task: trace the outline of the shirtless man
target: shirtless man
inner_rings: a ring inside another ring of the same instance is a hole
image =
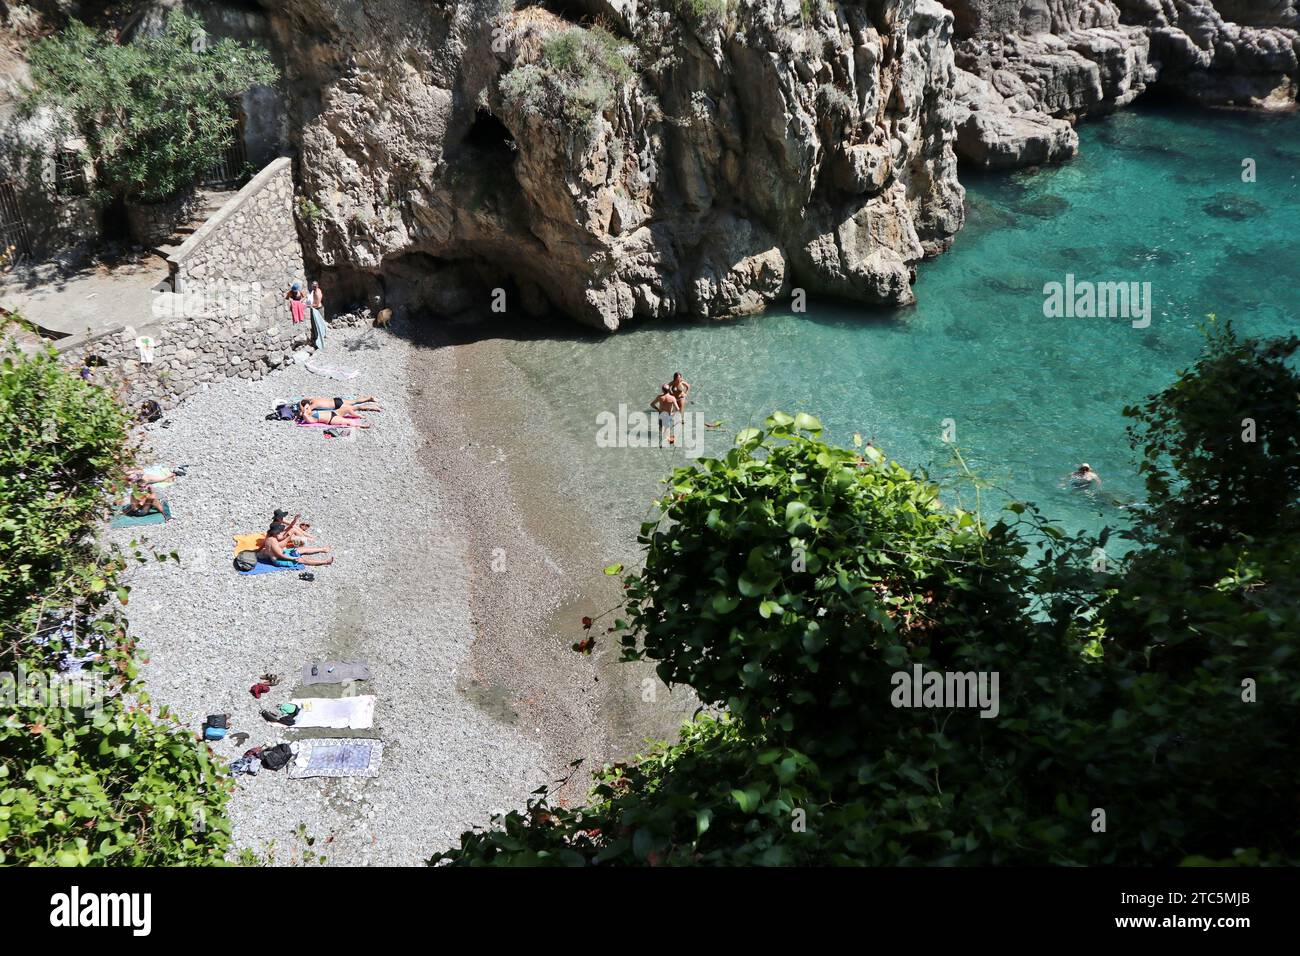
[[[674,375],[673,379],[665,387],[673,394],[677,401],[678,411],[683,412],[686,404],[686,398],[691,387],[690,383],[684,380],[682,373],[678,371]]]
[[[1083,489],[1089,487],[1093,482],[1099,490],[1102,484],[1100,477],[1090,466],[1088,463],[1082,463],[1077,471],[1070,474],[1068,479],[1072,487],[1078,489]]]
[[[324,558],[310,557],[328,552],[329,547],[294,548],[286,546],[293,526],[299,520],[297,516],[289,526],[279,522],[272,524],[257,552],[258,560],[263,562],[281,567],[291,567],[297,564],[320,566],[332,564],[333,556]]]
[[[681,411],[677,397],[673,393],[669,385],[666,384],[662,386],[661,394],[651,402],[651,408],[658,413],[660,436],[660,443],[663,444],[664,435],[666,431],[668,435],[667,444],[675,444],[675,438],[673,431],[675,424],[675,415]]]
[[[360,421],[360,412],[365,411],[383,411],[377,406],[373,406],[373,398],[364,399],[355,402],[338,398],[313,397],[301,399],[298,408],[298,421],[306,423],[321,423],[333,425],[363,428],[369,428],[370,424]]]
[[[346,416],[358,416],[364,411],[382,412],[382,408],[378,405],[377,398],[370,396],[362,398],[346,399],[339,397],[332,397],[313,396],[303,398],[301,402],[309,404],[311,410],[322,409],[332,409]]]

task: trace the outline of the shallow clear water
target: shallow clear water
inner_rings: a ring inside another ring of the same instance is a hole
[[[1072,530],[1123,520],[1105,497],[1141,498],[1120,408],[1163,386],[1198,354],[1205,313],[1234,319],[1241,331],[1265,335],[1298,330],[1296,289],[1300,284],[1300,119],[1162,108],[1133,110],[1081,127],[1081,154],[1066,166],[1007,176],[962,175],[968,190],[968,223],[949,253],[920,265],[916,308],[891,311],[814,300],[802,316],[780,311],[742,321],[702,324],[651,324],[600,338],[566,330],[506,345],[506,354],[544,401],[544,454],[557,453],[570,476],[558,493],[585,501],[600,523],[630,538],[667,469],[685,458],[672,450],[597,447],[597,414],[626,405],[642,411],[676,369],[694,384],[692,410],[726,425],[706,434],[705,453],[723,453],[738,427],[759,423],[773,408],[820,416],[832,441],[848,445],[856,431],[908,466],[924,466],[937,477],[952,475],[952,450],[941,441],[945,418],[954,422],[957,444],[971,467],[1017,497],[1036,502]],[[1067,273],[1096,282],[1151,282],[1151,327],[1139,330],[1126,318],[1045,318],[1043,284],[1064,281]],[[1060,488],[1062,476],[1085,460],[1102,475],[1107,496],[1092,498]],[[1256,160],[1257,182],[1242,182],[1242,159]]]

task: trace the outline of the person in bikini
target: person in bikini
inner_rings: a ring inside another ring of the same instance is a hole
[[[690,383],[683,379],[682,373],[679,371],[674,374],[672,381],[663,387],[668,389],[673,395],[677,401],[678,411],[684,413],[687,395],[691,387]]]
[[[123,510],[124,514],[134,517],[142,517],[156,513],[166,514],[164,502],[157,492],[150,487],[151,483],[140,478],[132,482],[129,502]]]
[[[282,540],[286,540],[290,544],[298,546],[317,541],[316,536],[307,522],[302,522],[299,516],[288,525],[285,534],[280,536]],[[270,525],[283,524],[289,513],[283,509],[275,509],[272,518]]]
[[[658,413],[660,437],[660,445],[664,443],[664,435],[667,431],[667,444],[675,444],[675,437],[673,431],[675,424],[675,416],[680,410],[678,400],[672,391],[670,385],[664,384],[661,390],[661,394],[651,402],[651,408]]]
[[[320,423],[331,425],[366,428],[371,426],[361,421],[360,416],[362,411],[382,411],[371,398],[354,401],[341,398],[331,398],[314,397],[301,399],[298,408],[298,421],[306,423]]]
[[[316,566],[331,565],[334,559],[332,555],[322,558],[313,556],[327,553],[330,549],[326,546],[306,547],[288,547],[295,526],[300,516],[296,516],[288,526],[280,522],[272,523],[257,552],[258,561],[281,567],[291,567],[297,564]]]

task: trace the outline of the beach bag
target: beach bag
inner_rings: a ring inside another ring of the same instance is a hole
[[[205,740],[221,740],[227,735],[227,729],[223,727],[217,727],[209,725],[204,728],[203,736]]]
[[[275,747],[263,751],[260,755],[261,764],[267,769],[274,771],[281,769],[293,758],[293,752],[289,745],[282,743]]]
[[[209,715],[206,720],[207,727],[218,728],[223,730],[228,729],[228,715],[223,714],[217,715]]]
[[[245,550],[238,553],[235,557],[233,562],[235,569],[242,572],[253,571],[257,564],[257,551]]]
[[[152,423],[158,421],[162,416],[162,411],[158,402],[154,400],[146,400],[141,404],[139,415],[141,420],[146,423]]]
[[[283,403],[276,405],[274,412],[271,415],[267,416],[268,420],[291,421],[297,417],[297,410],[295,405]]]

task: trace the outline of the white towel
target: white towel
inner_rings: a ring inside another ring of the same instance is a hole
[[[373,727],[375,695],[361,695],[356,697],[295,699],[291,702],[299,706],[300,710],[292,727],[299,728],[366,729]]]

